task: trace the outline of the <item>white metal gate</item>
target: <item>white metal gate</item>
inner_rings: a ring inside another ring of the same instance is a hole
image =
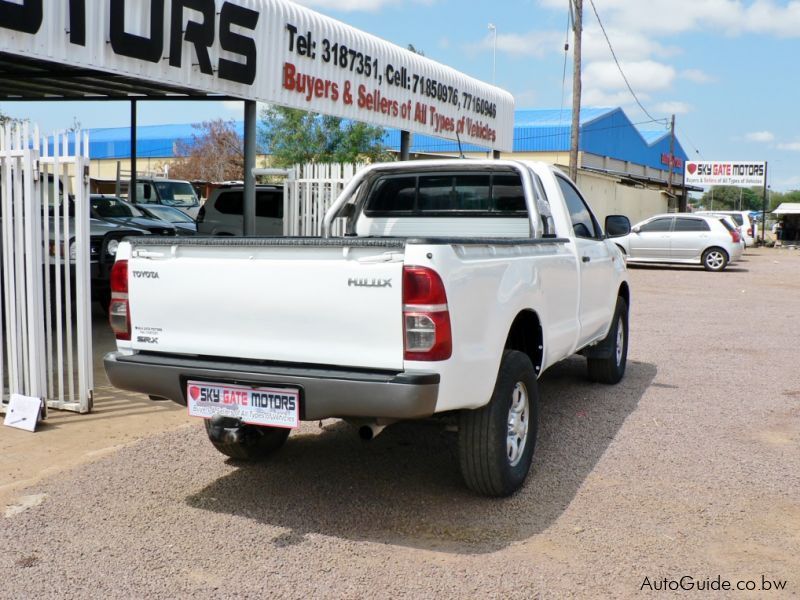
[[[11,393],[43,398],[47,407],[83,412],[91,411],[93,383],[91,321],[88,136],[80,133],[60,134],[49,139],[40,137],[38,129],[21,126],[8,126],[0,132],[0,248],[2,256],[0,327],[4,340],[0,348],[0,412],[4,410]]]
[[[284,188],[284,235],[293,236],[321,236],[322,225],[325,214],[349,181],[364,164],[307,164],[297,165],[289,171]],[[332,235],[340,235],[344,233],[344,219],[337,219],[333,224]]]

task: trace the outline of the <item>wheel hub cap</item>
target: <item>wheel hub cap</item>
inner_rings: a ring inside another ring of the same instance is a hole
[[[624,325],[623,320],[624,319],[620,318],[617,325],[616,348],[615,347],[616,357],[616,362],[618,366],[621,364],[624,346]]]
[[[723,259],[720,253],[716,252],[713,252],[708,255],[707,262],[712,268],[720,268],[723,262]]]
[[[526,444],[529,424],[529,406],[528,395],[526,387],[523,382],[517,382],[512,393],[512,400],[508,415],[507,444],[507,458],[511,466],[516,466],[520,461],[524,453]]]

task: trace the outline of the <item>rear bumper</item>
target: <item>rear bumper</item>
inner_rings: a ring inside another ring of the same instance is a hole
[[[393,373],[382,371],[350,371],[315,367],[250,364],[211,359],[190,358],[168,355],[125,355],[115,352],[104,356],[105,370],[112,385],[122,389],[168,398],[179,404],[186,405],[186,381],[196,379],[230,383],[260,385],[285,385],[298,387],[301,391],[300,419],[305,420],[316,420],[335,417],[409,419],[429,417],[435,412],[440,376],[434,373]]]

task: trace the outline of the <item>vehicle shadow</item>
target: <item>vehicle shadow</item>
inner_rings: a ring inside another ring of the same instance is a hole
[[[319,433],[291,436],[285,448],[267,463],[242,466],[185,499],[189,506],[228,514],[290,530],[270,540],[277,548],[302,542],[307,533],[467,554],[490,553],[544,531],[564,512],[657,375],[655,365],[629,361],[625,380],[615,387],[590,383],[586,378],[585,360],[577,356],[553,367],[540,381],[541,397],[539,439],[532,469],[524,488],[508,499],[480,498],[465,488],[460,477],[457,453],[457,434],[449,431],[439,422],[398,423],[367,444],[358,439],[354,428],[339,420],[322,428]]]
[[[686,265],[664,264],[627,263],[627,268],[630,270],[657,271],[678,271],[704,273],[707,272],[701,265]],[[749,269],[737,266],[728,266],[720,273],[748,273]]]

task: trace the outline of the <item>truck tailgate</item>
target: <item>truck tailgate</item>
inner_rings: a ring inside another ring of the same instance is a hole
[[[263,246],[231,241],[206,245],[201,241],[170,245],[141,243],[134,244],[128,266],[132,346],[136,350],[312,364],[399,370],[403,368],[402,295],[402,248],[328,246],[324,244]]]

